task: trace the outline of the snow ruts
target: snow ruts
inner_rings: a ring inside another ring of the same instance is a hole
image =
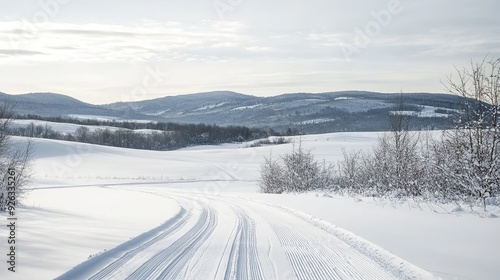
[[[66,275],[79,275],[74,272],[84,272],[85,278],[60,278],[65,279],[205,279],[209,274],[211,278],[228,280],[251,279],[255,280],[270,279],[328,280],[341,279],[365,279],[369,280],[392,279],[434,279],[430,277],[415,278],[409,273],[400,274],[397,268],[384,265],[384,260],[377,260],[375,251],[369,246],[364,252],[356,248],[354,241],[342,239],[310,221],[288,212],[278,206],[233,196],[211,195],[178,191],[153,190],[147,193],[168,197],[179,202],[181,210],[177,215],[145,238],[118,246],[123,247],[106,258],[107,262],[101,265],[82,264],[80,269]],[[222,222],[226,217],[230,217],[234,224],[219,223],[219,218]],[[227,244],[223,249],[220,244]],[[103,255],[111,253],[106,251]]]
[[[203,209],[196,224],[188,232],[183,235],[168,247],[162,250],[144,263],[127,277],[128,280],[137,279],[174,279],[179,275],[199,246],[210,237],[217,224],[217,218],[216,211],[211,207],[208,206]]]
[[[250,218],[246,212],[239,207],[233,205],[232,209],[237,218],[236,235],[232,245],[228,265],[227,265],[224,279],[228,280],[247,279],[261,280],[263,277],[260,265],[256,246],[257,242],[256,237],[255,225],[254,221]]]
[[[388,273],[375,264],[372,260],[354,250],[342,242],[331,238],[322,240],[313,238],[314,236],[307,237],[304,233],[304,228],[296,228],[293,230],[287,226],[280,226],[274,225],[273,227],[276,233],[284,251],[298,279],[322,280],[347,279],[373,280],[384,279],[395,279],[394,276]]]
[[[112,277],[115,272],[119,269],[126,263],[132,259],[138,254],[165,237],[170,235],[175,232],[180,228],[185,225],[191,216],[183,207],[181,211],[175,218],[175,220],[169,227],[164,229],[164,231],[155,237],[145,242],[139,246],[127,252],[117,259],[95,274],[88,279],[90,280],[95,280],[108,279]]]

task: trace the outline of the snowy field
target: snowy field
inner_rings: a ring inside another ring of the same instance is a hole
[[[0,279],[160,279],[461,279],[499,279],[500,225],[500,209],[491,206],[486,213],[478,209],[453,212],[455,205],[393,205],[367,198],[338,197],[322,193],[271,195],[258,193],[259,165],[264,156],[284,154],[292,149],[292,144],[244,149],[249,143],[192,148],[166,152],[134,150],[50,140],[36,140],[36,151],[33,169],[33,190],[25,201],[26,207],[17,210],[18,221],[16,250],[17,260],[15,274],[7,270],[6,256],[8,231],[5,213],[0,214],[0,251],[4,257],[0,270]],[[377,133],[339,133],[303,136],[304,147],[311,149],[318,159],[335,161],[341,157],[343,149],[370,149],[377,141]]]

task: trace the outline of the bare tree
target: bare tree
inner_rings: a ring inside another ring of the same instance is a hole
[[[259,185],[261,192],[266,193],[274,193],[278,194],[282,193],[286,190],[286,186],[284,184],[285,180],[284,175],[284,170],[280,163],[272,157],[272,153],[269,157],[265,157],[264,161],[261,165],[260,170],[260,176]]]
[[[374,149],[371,160],[366,161],[373,165],[369,167],[372,175],[371,180],[377,189],[377,195],[386,195],[400,197],[416,197],[421,195],[420,184],[419,184],[421,164],[418,146],[418,135],[414,132],[410,131],[409,127],[410,121],[409,117],[404,110],[404,97],[402,93],[397,106],[397,110],[390,115],[390,123],[391,131],[380,136],[378,144]]]
[[[88,142],[91,135],[90,129],[88,127],[84,126],[80,126],[75,130],[74,135],[76,141],[79,142],[85,143]]]
[[[0,172],[1,176],[0,187],[0,211],[5,211],[8,200],[12,198],[12,190],[9,194],[9,182],[8,177],[14,173],[15,173],[15,188],[14,195],[17,203],[19,203],[22,198],[26,193],[28,180],[30,176],[29,171],[29,165],[30,159],[33,149],[33,144],[31,139],[28,139],[24,144],[19,141],[11,141],[8,133],[13,115],[12,107],[4,103],[0,108]],[[14,172],[9,172],[9,170],[14,170]]]
[[[396,109],[389,117],[391,131],[383,134],[379,138],[378,143],[371,153],[363,154],[359,152],[349,153],[343,151],[344,157],[339,163],[340,178],[339,179],[342,189],[348,189],[351,194],[358,194],[381,197],[416,198],[422,195],[422,176],[423,168],[422,159],[419,148],[419,136],[414,132],[410,131],[410,122],[409,115],[406,114],[403,93],[399,99]]]
[[[456,69],[456,78],[450,75],[447,80],[447,89],[451,92],[464,97],[464,105],[465,117],[458,122],[455,130],[444,135],[443,141],[449,151],[450,158],[447,167],[453,184],[460,187],[462,193],[471,199],[470,203],[474,204],[476,200],[481,200],[486,209],[486,198],[500,195],[500,63],[500,59],[488,61],[485,57],[480,63],[471,62],[470,68]]]
[[[362,192],[364,183],[362,179],[366,174],[363,165],[362,159],[363,155],[361,151],[357,151],[349,152],[342,148],[343,159],[338,162],[339,174],[339,178],[338,182],[342,191],[346,191],[352,194],[359,194]]]

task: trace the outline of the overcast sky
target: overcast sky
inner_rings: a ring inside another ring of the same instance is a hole
[[[453,71],[453,67],[466,65],[471,60],[480,60],[488,54],[492,57],[500,58],[500,0],[350,0],[188,0],[26,0],[20,1],[0,0],[0,91],[13,94],[33,92],[54,92],[69,95],[84,101],[98,104],[120,101],[149,99],[170,95],[218,90],[231,90],[252,95],[265,96],[296,92],[322,92],[344,90],[365,90],[387,92],[445,92],[440,81]]]

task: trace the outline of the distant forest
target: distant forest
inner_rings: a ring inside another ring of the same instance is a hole
[[[198,145],[216,145],[224,143],[235,143],[249,141],[264,138],[271,136],[294,135],[299,132],[289,129],[283,133],[277,132],[271,129],[267,130],[242,126],[230,126],[224,127],[215,125],[199,124],[183,124],[167,122],[141,122],[87,119],[80,119],[57,117],[44,117],[29,114],[21,116],[17,115],[14,119],[21,119],[38,120],[61,123],[69,123],[81,125],[74,133],[65,133],[54,130],[48,125],[37,125],[33,123],[23,126],[11,127],[9,131],[10,135],[71,141],[94,144],[127,148],[165,151]],[[101,128],[91,129],[85,126],[103,126],[114,127],[118,129]],[[151,131],[134,131],[136,130],[153,130]]]
[[[409,111],[417,113],[422,111],[422,107],[404,104],[400,105],[396,104],[390,107],[370,109],[365,111],[355,112],[348,112],[344,110],[327,106],[321,110],[306,115],[311,120],[327,120],[329,121],[315,123],[303,122],[300,115],[291,114],[286,117],[290,120],[290,124],[276,125],[273,127],[279,131],[285,130],[290,126],[303,133],[321,133],[344,132],[377,131],[386,131],[390,130],[390,119],[391,111]],[[453,128],[455,121],[461,116],[456,112],[451,110],[441,109],[436,109],[435,113],[449,114],[449,117],[427,117],[409,116],[410,122],[409,126],[411,130],[436,130]],[[402,106],[400,109],[396,106]]]

